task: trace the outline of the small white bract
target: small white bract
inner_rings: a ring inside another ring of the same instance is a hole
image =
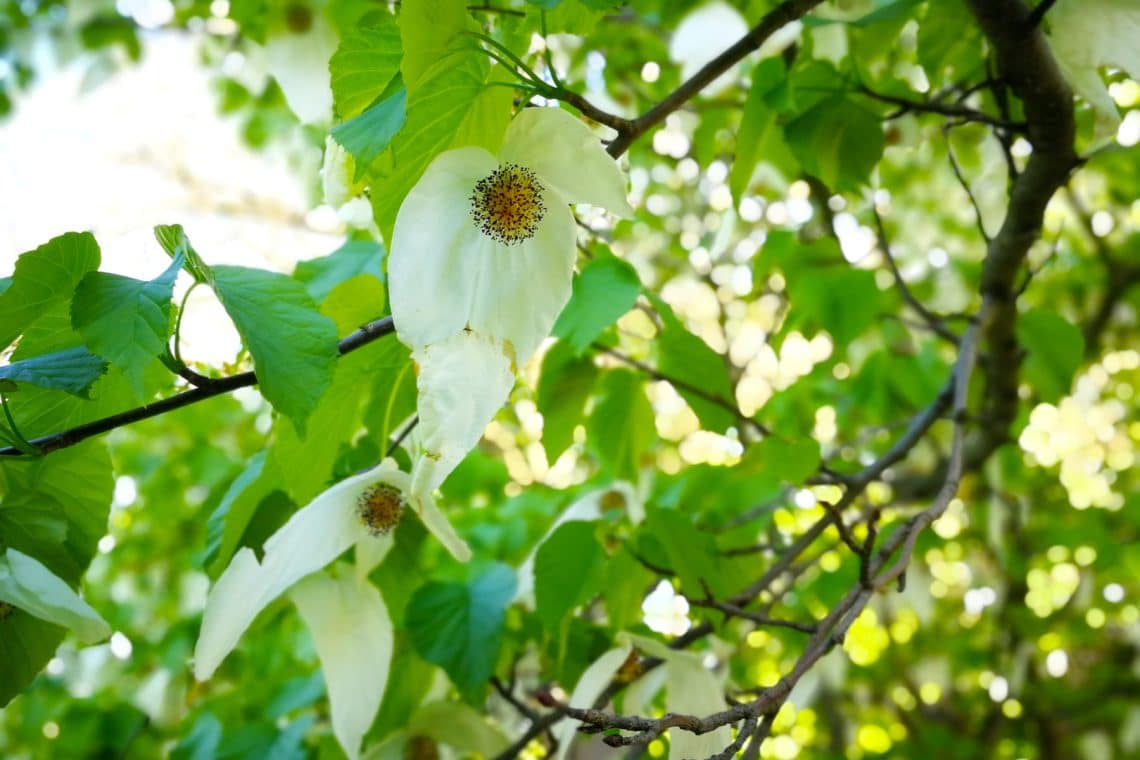
[[[194,676],[199,680],[209,679],[260,611],[288,590],[313,635],[328,687],[335,735],[349,757],[357,758],[361,739],[371,724],[383,694],[392,650],[392,625],[379,591],[366,580],[367,574],[380,563],[393,544],[393,532],[404,512],[405,495],[410,491],[410,477],[387,458],[379,466],[333,485],[296,513],[266,542],[261,563],[248,546],[237,551],[209,594],[194,655]],[[411,504],[431,533],[460,561],[468,560],[471,552],[430,498]],[[319,571],[354,545],[356,549],[356,572],[339,572],[335,578]]]
[[[509,124],[498,157],[478,146],[446,151],[434,159],[402,204],[395,222],[388,265],[392,312],[399,339],[411,348],[418,367],[419,404],[418,449],[412,474],[413,500],[429,497],[476,442],[511,390],[515,371],[535,352],[569,298],[576,251],[576,228],[569,204],[589,203],[623,215],[630,214],[624,174],[585,124],[558,108],[527,108]]]
[[[676,594],[671,583],[663,579],[641,604],[645,623],[651,630],[665,635],[678,636],[687,632],[692,624],[688,616],[690,604],[684,596]]]
[[[1075,92],[1089,102],[1096,112],[1095,140],[1099,143],[1111,138],[1121,121],[1118,110],[1103,81],[1099,67],[1120,67],[1134,79],[1140,79],[1140,0],[1059,0],[1046,16],[1049,27],[1048,38],[1062,72]]]

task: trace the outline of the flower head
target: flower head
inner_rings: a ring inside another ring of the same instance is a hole
[[[570,296],[576,249],[576,230],[569,204],[590,203],[622,215],[630,213],[622,172],[586,125],[558,108],[528,108],[509,124],[498,157],[480,147],[466,147],[440,153],[405,199],[396,218],[388,264],[392,311],[398,337],[411,348],[419,367],[420,453],[413,471],[413,500],[437,487],[473,445],[512,389],[514,371],[536,351]]]

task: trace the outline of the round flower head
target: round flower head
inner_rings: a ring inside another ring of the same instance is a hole
[[[439,154],[401,205],[395,222],[388,268],[393,319],[400,340],[411,348],[419,369],[419,453],[413,469],[413,502],[430,503],[430,496],[474,444],[509,394],[515,370],[535,352],[569,298],[576,251],[576,228],[569,204],[589,203],[623,215],[633,213],[626,200],[624,175],[586,125],[558,108],[530,108],[517,115],[508,127],[498,157],[479,147],[466,147]]]
[[[388,265],[393,315],[399,339],[414,349],[435,343],[468,330],[500,341],[517,366],[526,361],[549,333],[555,319],[569,298],[575,254],[575,223],[568,204],[591,203],[621,215],[630,215],[622,172],[587,126],[559,108],[528,108],[509,124],[498,158],[482,148],[470,147],[444,152],[433,161],[402,204],[396,219]]]

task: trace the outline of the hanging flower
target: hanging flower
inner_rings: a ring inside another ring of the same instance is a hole
[[[294,515],[266,542],[261,563],[247,546],[236,553],[208,596],[194,656],[194,676],[199,680],[209,679],[260,611],[288,590],[313,636],[328,686],[334,732],[348,756],[357,757],[360,741],[379,708],[392,649],[392,625],[379,593],[364,577],[379,564],[393,543],[393,531],[403,516],[411,478],[387,458],[376,468],[346,479],[325,491]],[[412,505],[430,532],[461,562],[470,558],[470,550],[429,498]],[[356,573],[339,573],[336,579],[319,571],[353,546],[356,550]]]
[[[577,231],[569,203],[589,203],[623,215],[630,214],[623,173],[586,125],[558,108],[528,108],[509,124],[498,156],[475,146],[440,153],[405,199],[396,218],[388,267],[392,311],[398,337],[411,348],[419,367],[420,451],[413,473],[413,501],[438,486],[473,445],[510,392],[514,371],[534,353],[570,297]]]

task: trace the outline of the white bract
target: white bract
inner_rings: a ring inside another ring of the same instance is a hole
[[[1073,90],[1089,102],[1096,112],[1096,137],[1098,142],[1111,137],[1120,122],[1120,116],[1099,72],[1101,66],[1122,68],[1135,80],[1140,81],[1140,0],[1059,0],[1048,13],[1049,31],[1047,35],[1060,68]]]
[[[313,636],[328,686],[334,732],[348,756],[357,757],[360,740],[372,721],[383,693],[392,649],[392,625],[379,593],[365,578],[393,545],[392,531],[401,519],[411,479],[389,458],[375,468],[346,479],[326,490],[294,515],[265,544],[261,563],[249,547],[237,551],[209,595],[194,656],[194,672],[197,680],[209,679],[260,611],[288,590]],[[457,559],[466,561],[471,553],[430,498],[411,503],[426,526]],[[319,571],[353,546],[356,550],[356,571],[331,578]]]
[[[412,474],[413,500],[428,499],[478,439],[511,390],[514,373],[537,349],[570,296],[576,249],[575,222],[568,204],[589,203],[622,215],[632,213],[626,198],[624,175],[587,126],[559,108],[528,108],[509,124],[498,157],[480,147],[466,147],[444,152],[434,159],[402,204],[395,222],[388,268],[392,312],[398,337],[411,348],[419,369],[418,451]]]
[[[22,610],[38,618],[69,629],[84,643],[92,643],[103,639],[110,635],[111,629],[101,616],[83,600],[60,578],[36,559],[9,547],[0,557],[0,602]]]
[[[642,606],[645,624],[653,631],[667,635],[678,636],[687,632],[691,625],[688,615],[689,611],[689,603],[684,596],[676,594],[671,583],[663,579],[643,601]]]
[[[323,8],[298,3],[287,6],[283,19],[277,19],[269,33],[264,48],[267,69],[279,85],[291,110],[304,123],[325,123],[331,119],[333,100],[329,83],[328,60],[337,49],[338,35],[326,17]]]

